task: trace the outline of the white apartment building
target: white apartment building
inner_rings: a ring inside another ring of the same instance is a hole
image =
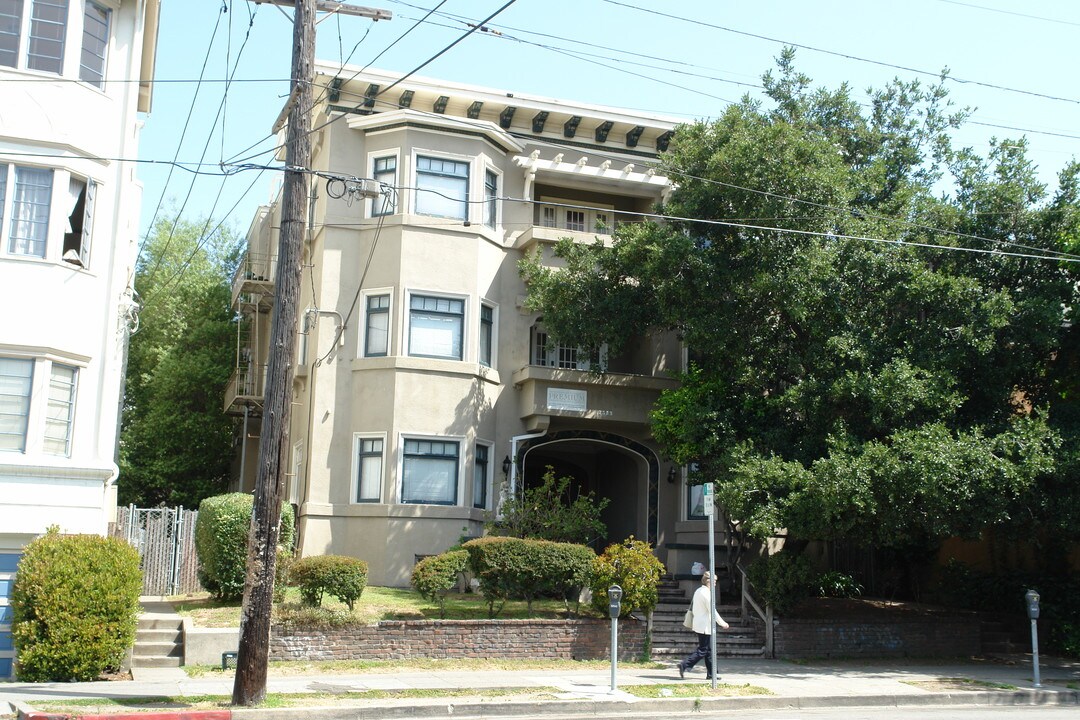
[[[518,261],[537,251],[550,264],[557,239],[608,240],[619,223],[640,221],[672,187],[653,167],[677,124],[674,119],[414,77],[317,63],[311,215],[304,251],[299,348],[294,368],[289,499],[297,508],[301,554],[347,554],[367,561],[372,585],[406,586],[417,558],[442,552],[464,536],[479,536],[503,489],[537,484],[547,467],[611,501],[604,514],[610,542],[633,536],[653,543],[670,569],[704,557],[705,529],[698,493],[685,488],[682,471],[660,455],[649,433],[648,413],[662,389],[675,387],[671,372],[683,368],[685,352],[673,336],[643,334],[620,356],[557,345],[548,338],[541,316],[526,309]],[[280,211],[277,203],[258,212],[248,234],[248,254],[234,281],[234,300],[243,316],[236,374],[225,398],[225,410],[245,417],[238,487],[249,490],[253,483],[275,277]],[[588,371],[603,354],[605,373]]]
[[[126,341],[132,301],[130,285],[137,249],[141,187],[135,177],[135,164],[118,160],[137,157],[138,111],[149,111],[160,0],[5,0],[0,3],[0,304],[4,309],[0,330],[0,679],[11,677],[13,660],[8,595],[22,546],[54,524],[63,532],[104,534],[115,513],[116,449]]]

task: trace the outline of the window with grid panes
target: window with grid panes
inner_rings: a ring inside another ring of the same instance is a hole
[[[403,449],[402,472],[402,503],[415,504],[455,505],[457,501],[459,442],[449,441],[414,439],[405,439]]]
[[[381,502],[381,490],[383,455],[383,438],[361,438],[357,438],[358,470],[356,502],[373,503]]]
[[[464,220],[468,220],[468,205],[469,163],[433,157],[418,156],[416,172],[416,212],[420,214]]]
[[[372,200],[372,216],[393,215],[396,211],[396,188],[397,184],[396,173],[396,166],[397,160],[396,156],[389,156],[374,159],[373,178],[379,182],[382,190],[381,197]]]
[[[368,296],[367,301],[365,337],[365,356],[370,357],[384,356],[388,355],[389,319],[390,296],[388,294]]]
[[[480,509],[487,509],[487,495],[489,463],[490,446],[477,444],[475,450],[476,454],[475,458],[473,490],[473,506]]]
[[[464,301],[460,299],[418,295],[411,295],[410,300],[409,337],[409,355],[414,356],[462,360],[462,347],[464,319]]]

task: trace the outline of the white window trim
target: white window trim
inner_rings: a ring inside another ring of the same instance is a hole
[[[403,210],[401,202],[403,194],[400,190],[402,184],[402,168],[400,147],[381,151],[372,151],[367,153],[367,165],[369,169],[370,177],[375,178],[375,164],[376,160],[393,157],[395,161],[394,193],[394,208],[392,212],[384,214],[376,214],[376,208],[384,201],[380,198],[367,200],[366,217],[378,219],[400,214]]]
[[[394,288],[390,287],[366,289],[361,292],[360,305],[362,309],[357,352],[357,358],[382,357],[389,357],[394,355],[395,339],[394,310],[396,303]],[[370,356],[366,354],[368,319],[368,297],[379,295],[388,295],[390,299],[390,305],[388,309],[387,328],[387,352],[385,356],[380,355]]]
[[[349,496],[349,503],[357,505],[383,504],[386,491],[385,484],[387,461],[387,452],[389,448],[387,441],[387,434],[383,432],[371,432],[367,433],[353,433],[350,483]],[[374,500],[359,500],[360,482],[360,451],[362,440],[381,440],[383,446],[380,467],[380,476],[378,480],[379,494]]]
[[[480,164],[482,168],[480,182],[480,197],[484,200],[481,204],[481,217],[479,225],[492,233],[501,234],[503,223],[503,203],[499,198],[504,195],[504,174],[495,166],[484,158]],[[496,177],[495,200],[496,215],[494,226],[487,225],[486,188],[487,172],[493,173]]]
[[[85,361],[55,353],[37,353],[5,349],[0,351],[0,356],[14,359],[29,360],[33,362],[26,433],[23,450],[0,450],[0,457],[20,455],[27,457],[31,456],[70,457],[75,456],[78,437],[80,398],[84,381],[83,374],[88,366]],[[75,373],[67,452],[63,454],[50,453],[45,450],[45,433],[49,402],[49,393],[54,363],[75,368]]]
[[[476,346],[475,355],[477,363],[493,370],[498,366],[498,346],[499,304],[484,298],[480,298],[475,315],[477,327],[476,330]],[[489,365],[484,365],[481,361],[481,348],[482,336],[480,329],[483,307],[489,307],[492,311],[491,344],[491,356]]]
[[[20,72],[48,77],[61,77],[76,79],[82,87],[91,89],[97,92],[103,92],[104,88],[100,88],[81,79],[80,75],[83,34],[85,22],[85,0],[68,0],[68,4],[61,69],[59,73],[41,70],[30,69],[27,62],[30,27],[33,5],[32,0],[18,0],[22,5],[23,12],[19,33],[19,52],[14,66],[0,66],[4,70]],[[111,12],[104,62],[103,86],[110,76],[109,69],[113,53],[120,7],[118,0],[93,0],[94,3]]]
[[[294,444],[292,448],[291,467],[291,477],[288,484],[288,502],[297,506],[300,501],[300,488],[301,482],[304,478],[305,467],[304,446],[304,441],[300,440]]]
[[[477,438],[473,444],[472,451],[472,460],[474,472],[476,467],[476,446],[483,446],[488,448],[488,459],[486,476],[484,480],[485,486],[485,504],[481,507],[476,506],[475,487],[472,487],[472,493],[470,498],[469,507],[476,510],[491,510],[492,501],[495,488],[493,483],[495,459],[495,443],[490,441]],[[470,475],[470,486],[475,478]]]
[[[395,501],[399,504],[414,506],[423,506],[429,504],[421,503],[405,503],[403,499],[404,469],[405,457],[404,444],[408,440],[443,442],[454,442],[458,443],[457,474],[457,485],[455,491],[455,504],[438,504],[437,507],[463,507],[465,495],[463,483],[472,481],[471,475],[466,478],[466,464],[467,456],[471,455],[467,446],[467,440],[464,436],[401,432],[398,436],[397,443],[397,458],[396,465],[398,481],[394,490]]]
[[[62,263],[67,268],[89,270],[90,259],[95,243],[95,226],[100,226],[96,219],[102,208],[101,195],[103,184],[99,179],[61,166],[52,166],[25,162],[19,158],[11,158],[0,155],[0,172],[6,172],[5,194],[0,199],[2,206],[0,226],[0,257],[18,261]],[[15,191],[15,167],[52,171],[52,184],[49,200],[48,225],[46,233],[44,258],[30,254],[13,253],[9,251],[9,238]],[[73,208],[68,204],[70,184],[73,178],[84,182],[88,193],[93,193],[89,232],[84,229],[84,238],[80,245],[80,264],[63,262],[64,237],[67,232],[69,217]]]
[[[476,224],[476,194],[477,158],[473,155],[461,154],[431,149],[413,148],[407,170],[409,177],[408,209],[410,213],[422,218],[439,218],[450,221],[467,222],[471,224]],[[421,213],[417,210],[417,205],[419,189],[419,180],[418,161],[420,157],[425,157],[463,163],[469,165],[469,177],[467,183],[467,193],[465,218],[459,221],[458,219]]]
[[[556,223],[555,229],[567,232],[576,232],[594,235],[602,235],[607,236],[612,234],[616,218],[614,205],[550,196],[541,196],[537,202],[541,208],[545,205],[555,205],[558,213],[564,215],[567,210],[581,209],[586,213],[586,218],[594,217],[599,212],[607,213],[611,224],[606,233],[597,232],[595,225],[591,228],[587,226],[585,230],[580,231],[567,229]],[[542,208],[540,212],[542,221]]]
[[[470,313],[471,299],[468,295],[418,289],[410,289],[406,291],[402,315],[403,329],[401,354],[410,357],[424,358],[454,362],[461,362],[476,356],[477,350],[470,351],[473,334],[470,330]],[[461,352],[461,358],[440,356],[416,355],[412,354],[411,339],[411,321],[412,315],[411,300],[413,296],[441,298],[462,301],[463,305]]]

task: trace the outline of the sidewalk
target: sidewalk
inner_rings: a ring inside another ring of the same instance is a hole
[[[793,663],[779,660],[723,659],[719,664],[721,684],[761,686],[771,692],[769,696],[640,699],[620,690],[610,691],[610,670],[571,670],[375,672],[355,675],[269,676],[267,690],[271,693],[335,692],[414,689],[480,689],[514,687],[557,688],[553,699],[501,697],[443,697],[364,700],[320,708],[319,718],[455,717],[554,716],[675,713],[694,708],[716,714],[728,710],[855,706],[1080,704],[1080,662],[1040,658],[1042,689],[1034,689],[1031,657],[1018,656],[991,661],[947,662],[892,660]],[[5,701],[23,716],[41,718],[34,710],[35,702],[52,699],[172,696],[232,695],[232,676],[191,679],[178,670],[148,672],[132,682],[0,684],[0,714],[6,711]],[[311,708],[186,711],[179,706],[166,712],[139,713],[142,720],[164,720],[181,717],[193,720],[220,720],[231,716],[262,720],[300,720],[310,714]],[[617,669],[617,685],[708,685],[700,665],[680,680],[676,669]],[[954,678],[978,681],[966,689],[939,680]]]

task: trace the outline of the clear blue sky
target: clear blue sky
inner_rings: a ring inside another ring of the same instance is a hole
[[[784,42],[799,45],[795,64],[818,84],[833,87],[848,81],[860,102],[868,86],[880,87],[893,77],[933,82],[929,75],[947,67],[959,82],[947,82],[955,104],[975,108],[970,123],[956,138],[985,156],[991,138],[1028,137],[1042,180],[1053,188],[1057,171],[1080,152],[1080,4],[1072,0],[542,0],[518,0],[488,24],[503,34],[475,33],[417,74],[503,90],[647,111],[689,119],[715,117],[745,93],[760,97],[760,75],[772,66]],[[200,177],[164,164],[141,164],[137,171],[145,186],[141,227],[144,234],[161,201],[164,215],[182,208],[184,218],[224,220],[243,234],[257,206],[268,201],[279,179],[275,173],[246,171],[222,177],[216,163],[273,147],[269,131],[286,98],[291,54],[291,11],[241,0],[163,0],[153,111],[146,119],[139,152],[142,160],[209,163]],[[440,0],[357,0],[354,4],[391,10],[394,20],[374,23],[364,18],[320,15],[316,56],[321,60],[365,66],[419,21]],[[446,0],[440,10],[379,58],[372,67],[405,73],[433,56],[507,0]],[[276,164],[266,154],[250,162]]]

